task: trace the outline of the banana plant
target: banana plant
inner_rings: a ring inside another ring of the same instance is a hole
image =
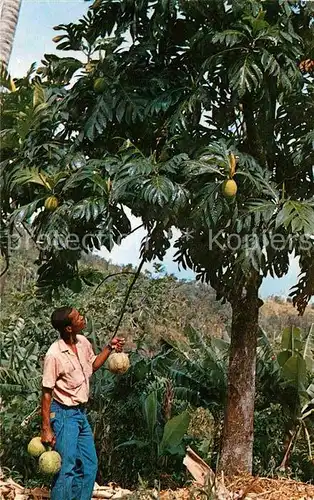
[[[131,439],[118,445],[116,449],[128,446],[135,446],[139,448],[150,448],[152,457],[160,458],[169,455],[184,455],[183,439],[188,429],[190,421],[190,413],[186,410],[166,421],[164,425],[158,417],[159,407],[157,391],[153,391],[144,398],[143,405],[143,414],[147,432],[147,439],[143,440]]]
[[[285,469],[296,442],[302,432],[308,447],[309,460],[313,459],[312,447],[309,429],[307,423],[309,418],[314,412],[314,387],[313,378],[314,372],[313,367],[314,339],[314,326],[313,322],[307,333],[302,337],[301,329],[296,327],[289,327],[284,330],[282,336],[282,351],[277,355],[277,360],[281,368],[282,385],[284,389],[288,389],[295,397],[290,401],[292,416],[292,429],[289,430],[291,436],[282,461],[280,465],[280,469]]]

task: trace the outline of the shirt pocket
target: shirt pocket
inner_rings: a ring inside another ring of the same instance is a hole
[[[81,368],[74,365],[74,363],[69,360],[66,360],[63,364],[64,373],[63,376],[64,382],[67,388],[71,389],[75,389],[82,385],[84,383],[85,379],[84,374]]]

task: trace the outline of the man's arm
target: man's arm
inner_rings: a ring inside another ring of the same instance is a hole
[[[41,438],[42,442],[48,443],[49,445],[54,446],[55,442],[55,437],[52,430],[50,422],[50,410],[52,398],[52,394],[59,372],[58,363],[54,356],[50,355],[46,355],[44,362],[42,385],[41,412],[42,419]]]
[[[105,363],[112,351],[112,349],[110,345],[107,345],[100,354],[98,354],[93,363],[93,372],[97,371],[101,366]]]
[[[50,422],[50,411],[52,396],[52,389],[46,388],[44,386],[42,390],[41,409],[42,424],[41,431],[41,439],[43,443],[48,443],[49,445],[54,446],[56,441],[55,436],[52,430]]]
[[[93,372],[94,372],[100,368],[105,362],[108,358],[112,351],[114,350],[117,352],[121,352],[123,348],[125,341],[123,338],[114,338],[103,350],[99,355],[97,355],[93,363]]]

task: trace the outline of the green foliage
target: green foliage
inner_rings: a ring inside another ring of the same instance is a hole
[[[148,439],[145,441],[140,441],[135,439],[131,439],[123,443],[120,443],[117,448],[122,448],[126,446],[134,446],[140,449],[147,447],[149,448],[149,453],[158,459],[161,457],[169,455],[184,455],[185,450],[182,441],[188,429],[190,420],[190,416],[187,410],[167,420],[163,428],[158,420],[158,406],[157,393],[152,391],[144,400],[143,407],[144,417],[148,432]]]
[[[34,411],[39,403],[41,370],[43,357],[50,344],[58,337],[50,325],[49,317],[55,307],[65,304],[77,307],[87,314],[88,327],[86,332],[97,352],[105,345],[115,327],[132,272],[132,268],[121,269],[107,264],[100,258],[87,259],[80,270],[85,279],[94,282],[95,295],[90,294],[90,286],[84,285],[80,294],[64,292],[60,298],[45,306],[35,293],[35,268],[26,251],[21,250],[12,256],[12,265],[6,278],[2,304],[1,353],[1,388],[3,411],[8,416],[2,427],[3,438],[1,450],[2,464],[23,474],[23,481],[33,478],[38,484],[42,481],[25,451],[20,460],[17,454],[12,454],[10,442],[18,449],[24,449],[33,433],[39,433],[39,419],[37,415],[30,417],[26,432],[21,422]],[[203,306],[196,290],[192,290],[191,286],[170,276],[163,276],[159,273],[152,279],[150,272],[142,274],[130,297],[121,328],[128,341],[128,347],[131,351],[132,368],[128,375],[120,378],[115,377],[107,370],[98,371],[93,378],[90,411],[90,416],[94,424],[97,445],[100,453],[102,480],[119,473],[117,480],[130,484],[137,479],[129,468],[134,458],[134,446],[130,451],[120,450],[117,446],[134,434],[138,441],[147,439],[147,434],[142,404],[143,396],[158,390],[158,413],[155,427],[159,429],[158,442],[161,442],[165,421],[161,420],[162,402],[165,386],[163,377],[173,359],[159,346],[161,330],[164,335],[173,335],[173,325],[188,322],[195,308]],[[156,471],[149,445],[144,453],[140,452],[135,466],[144,476],[152,479]],[[173,416],[182,413],[185,405],[183,392],[180,401],[173,409]],[[169,465],[170,471],[182,469],[181,458],[174,457],[176,466]],[[186,308],[185,293],[189,294],[194,306]],[[25,409],[20,398],[21,393],[27,396],[28,407]],[[152,385],[157,378],[161,378],[155,389]],[[7,368],[7,361],[11,359],[12,369]],[[15,443],[15,435],[19,437],[19,447]],[[114,432],[107,433],[108,424]],[[27,356],[33,348],[35,355]],[[149,405],[151,415],[156,411]],[[130,415],[135,416],[135,420],[130,422]],[[147,362],[153,354],[152,363]]]
[[[31,419],[27,425],[23,424],[24,419],[31,413],[30,410],[37,406],[38,400],[37,395],[13,395],[11,391],[9,403],[7,399],[6,392],[3,392],[4,396],[4,402],[1,409],[1,442],[0,455],[2,467],[6,468],[10,471],[9,475],[19,475],[18,479],[27,486],[31,486],[48,485],[47,480],[38,473],[38,461],[27,453],[27,446],[29,442],[34,436],[39,435],[40,423],[40,418],[38,414]]]
[[[132,231],[125,207],[141,219],[148,235],[141,247],[142,262],[163,258],[170,245],[171,227],[182,232],[175,243],[177,264],[195,271],[198,281],[210,283],[218,298],[229,302],[235,311],[240,309],[245,296],[259,309],[258,291],[265,276],[281,277],[288,273],[291,256],[298,257],[301,270],[298,281],[291,291],[294,305],[302,316],[314,292],[313,199],[313,133],[311,120],[303,118],[313,116],[313,79],[309,73],[300,69],[300,63],[310,53],[313,12],[301,2],[228,1],[216,0],[208,3],[183,1],[153,2],[99,0],[78,22],[56,27],[61,34],[54,38],[59,50],[82,52],[86,57],[86,64],[74,58],[46,55],[39,74],[14,81],[16,89],[3,95],[2,112],[5,122],[1,151],[2,201],[0,247],[7,268],[10,260],[10,233],[25,227],[35,242],[46,242],[38,257],[37,287],[42,296],[53,303],[66,294],[75,302],[74,294],[92,285],[78,266],[83,253],[88,254],[105,246],[109,251]],[[175,346],[178,357],[175,363],[166,356],[167,363],[161,376],[168,378],[168,368],[185,401],[209,404],[217,421],[227,385],[225,349],[212,340],[205,346],[198,342],[194,353]],[[306,391],[307,375],[305,361],[300,352],[286,350],[273,373],[271,387],[280,387],[283,379],[286,393],[293,394],[295,411]],[[228,177],[233,177],[238,187],[236,197],[226,200],[220,188]],[[44,199],[51,189],[61,202],[53,213],[43,209]],[[107,322],[115,322],[116,308],[111,309]],[[74,234],[77,242],[75,250],[68,243]],[[206,353],[196,359],[195,352],[204,348]],[[95,82],[100,79],[104,90],[100,92]],[[261,383],[267,383],[267,369]],[[186,335],[196,335],[191,329]]]
[[[182,440],[187,431],[189,426],[190,418],[189,413],[186,411],[174,417],[166,422],[160,444],[159,453],[163,455],[168,452],[169,453],[174,454],[178,453],[179,448],[182,443]],[[185,452],[184,446],[180,451],[184,454]]]
[[[157,395],[155,391],[149,394],[145,399],[143,405],[143,407],[145,419],[147,426],[150,439],[153,440],[156,425],[157,421]]]
[[[287,414],[283,412],[280,404],[275,404],[268,399],[266,408],[257,409],[255,413],[254,432],[254,450],[253,454],[254,460],[254,471],[256,475],[265,475],[271,477],[276,477],[278,473],[278,466],[282,461],[285,442],[285,430],[289,424],[289,418]],[[298,471],[295,473],[297,478],[302,467],[298,456]]]
[[[130,352],[131,368],[125,375],[117,377],[104,368],[93,375],[89,413],[94,432],[100,464],[98,480],[102,482],[113,480],[128,487],[136,485],[138,477],[134,470],[151,485],[156,477],[160,477],[162,486],[182,484],[186,479],[182,458],[187,443],[215,468],[219,454],[224,404],[226,393],[229,344],[228,335],[224,333],[225,340],[212,336],[225,309],[218,307],[209,288],[201,292],[195,283],[186,284],[171,277],[158,275],[154,278],[148,273],[140,276],[138,284],[133,289],[120,331],[127,337],[127,348]],[[65,293],[57,301],[44,307],[33,291],[36,276],[26,254],[20,252],[14,259],[5,290],[2,311],[1,391],[2,397],[2,423],[1,464],[22,475],[21,480],[27,484],[46,484],[38,473],[34,460],[27,455],[27,442],[39,432],[40,416],[34,411],[39,403],[41,365],[42,357],[51,343],[57,336],[48,323],[52,308],[62,304],[74,305],[87,314],[88,326],[86,333],[97,352],[107,341],[116,324],[117,318],[131,275],[114,273],[132,272],[131,268],[119,269],[108,265],[100,259],[86,259],[80,271],[86,278],[96,282],[97,293],[91,295],[89,286],[83,285],[81,294]],[[313,396],[311,359],[313,331],[308,328],[304,333],[295,328],[287,328],[277,343],[270,342],[268,337],[261,329],[258,344],[255,456],[254,473],[275,475],[284,455],[286,437],[300,417],[305,422],[308,433],[312,436],[312,417],[309,413]],[[292,476],[308,480],[313,472],[309,456],[308,440],[303,426],[293,448],[289,464]],[[296,382],[301,378],[286,376],[277,360],[282,357],[281,351],[307,360],[307,397]],[[209,409],[211,418],[202,419],[199,408]],[[12,359],[12,371],[8,373],[2,370],[8,359]],[[29,360],[28,353],[34,347],[34,354]],[[213,321],[211,328],[206,334],[206,327]]]
[[[192,235],[187,242],[183,236],[176,241],[178,263],[195,271],[199,280],[209,281],[219,297],[231,301],[249,282],[253,273],[282,277],[289,270],[289,259],[293,255],[300,257],[301,273],[299,282],[290,292],[301,315],[312,294],[313,241],[307,236],[313,233],[312,166],[312,133],[310,121],[304,122],[304,115],[311,116],[313,108],[313,83],[309,74],[299,71],[298,62],[309,55],[312,12],[302,4],[254,1],[225,2],[216,0],[206,10],[188,2],[156,3],[113,2],[102,0],[94,5],[79,22],[55,27],[63,33],[54,39],[59,49],[81,51],[88,57],[86,65],[75,58],[46,55],[38,74],[15,82],[16,90],[4,96],[4,112],[10,125],[4,129],[13,130],[11,121],[25,113],[19,105],[31,110],[31,127],[25,124],[20,145],[14,147],[18,178],[30,167],[53,179],[64,171],[67,181],[60,180],[55,189],[62,202],[53,214],[38,212],[29,228],[35,239],[50,239],[52,231],[63,233],[58,243],[64,248],[68,235],[75,233],[81,251],[89,252],[103,245],[110,249],[131,231],[130,224],[121,206],[128,206],[134,215],[141,216],[148,234],[149,249],[142,249],[144,259],[162,258],[169,246],[168,229],[173,226]],[[48,259],[45,251],[39,255],[39,282],[42,291],[71,285],[71,276],[77,278],[77,265],[81,252],[58,250],[50,243]],[[13,196],[17,201],[14,214],[10,203],[6,204],[5,227],[9,228],[33,214],[43,203],[42,190],[29,183],[18,187],[11,181],[8,164],[2,164],[7,182],[3,200]],[[230,173],[229,153],[236,154],[238,163],[235,178],[239,193],[231,204],[221,194],[221,185]],[[226,244],[232,234],[240,238],[240,252]],[[106,91],[98,93],[93,87],[100,79]],[[130,46],[123,45],[126,33],[131,35]],[[276,245],[270,242],[277,238],[285,243]],[[91,234],[87,245],[83,244],[86,234]],[[73,85],[68,89],[67,84],[74,74]],[[208,241],[214,238],[214,247],[209,249]],[[35,110],[39,121],[32,124]],[[2,251],[7,254],[4,235]],[[60,272],[55,273],[48,270],[59,267]]]
[[[35,367],[37,363],[38,353],[38,344],[34,341],[29,339],[25,340],[25,323],[22,317],[13,323],[9,324],[8,328],[6,332],[1,331],[1,344],[0,357],[1,361],[0,372],[0,386],[2,397],[11,392],[16,393],[36,393],[40,385],[40,377]]]

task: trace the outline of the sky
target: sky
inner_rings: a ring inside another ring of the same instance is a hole
[[[23,77],[34,61],[39,66],[44,54],[58,53],[51,39],[58,33],[52,29],[55,25],[78,21],[86,12],[90,3],[82,0],[57,0],[53,1],[45,0],[32,1],[28,0],[22,0],[22,4],[9,66],[9,71],[13,77]],[[139,252],[141,241],[146,234],[141,228],[125,239],[119,247],[115,247],[110,254],[105,249],[99,253],[114,264],[131,264],[135,265],[139,263]],[[292,260],[289,274],[282,279],[265,278],[261,290],[261,296],[265,298],[271,295],[287,296],[290,288],[296,283],[299,270],[297,260]],[[162,264],[166,272],[177,276],[183,279],[194,279],[194,273],[190,271],[178,270],[177,264],[173,262],[173,255],[175,251],[172,247],[168,252]],[[142,222],[132,217],[132,222],[134,229]],[[153,270],[152,264],[147,264],[146,269]],[[180,234],[174,230],[174,239]],[[77,55],[65,52],[66,56]]]

